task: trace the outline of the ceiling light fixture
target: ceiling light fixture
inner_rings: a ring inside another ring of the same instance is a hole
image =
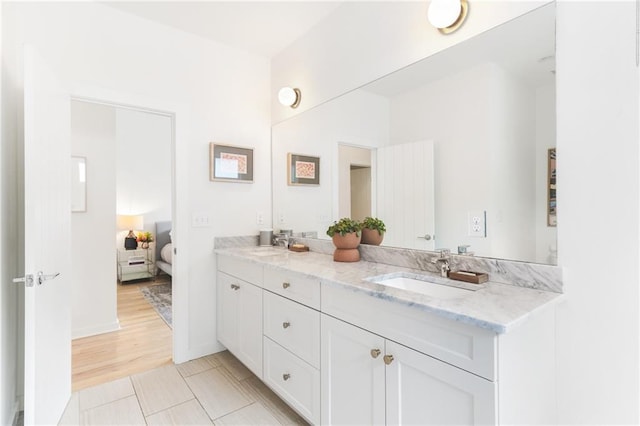
[[[288,106],[292,108],[296,108],[299,106],[301,99],[301,91],[297,88],[283,87],[278,93],[278,99],[281,104],[285,106]]]
[[[431,0],[428,11],[428,21],[443,34],[449,34],[459,29],[467,17],[469,5],[467,0]]]

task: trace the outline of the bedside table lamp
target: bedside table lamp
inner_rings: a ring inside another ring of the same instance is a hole
[[[128,234],[124,240],[124,246],[126,250],[133,250],[137,248],[137,240],[136,236],[133,231],[136,230],[141,230],[143,227],[143,215],[119,215],[117,219],[118,228],[122,230],[129,230]]]

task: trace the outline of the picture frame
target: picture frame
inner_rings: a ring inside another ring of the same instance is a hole
[[[210,181],[227,182],[253,183],[253,148],[249,148],[229,145],[225,145],[211,142],[209,147],[210,171]]]
[[[310,186],[320,186],[320,157],[311,156],[291,153],[287,153],[287,183],[291,186],[305,185]]]
[[[547,226],[552,227],[557,227],[557,203],[556,186],[557,182],[556,173],[556,148],[550,148],[547,155],[548,161],[547,193]]]

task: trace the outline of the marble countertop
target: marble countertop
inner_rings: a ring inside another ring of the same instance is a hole
[[[530,315],[563,299],[563,294],[496,283],[491,281],[478,285],[455,281],[424,271],[377,263],[363,261],[351,263],[334,262],[332,256],[315,252],[293,252],[280,248],[241,247],[243,248],[218,249],[214,251],[220,255],[237,257],[275,269],[290,270],[322,281],[324,285],[332,285],[365,293],[378,298],[404,304],[456,321],[488,329],[498,333],[506,333],[526,320]],[[428,276],[432,281],[464,288],[479,288],[461,297],[444,299],[386,286],[365,280],[370,277],[400,273]]]

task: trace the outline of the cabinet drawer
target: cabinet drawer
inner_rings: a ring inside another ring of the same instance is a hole
[[[492,381],[496,380],[496,335],[492,331],[445,319],[416,308],[376,298],[363,293],[340,288],[329,284],[323,287],[322,311],[333,316],[453,365],[481,376]]]
[[[264,380],[267,384],[273,390],[301,415],[312,424],[320,424],[320,376],[319,371],[268,338],[264,336]]]
[[[264,334],[315,367],[319,369],[320,349],[320,316],[319,312],[265,290],[263,294],[264,314]]]
[[[320,280],[306,277],[298,273],[265,268],[264,273],[264,288],[281,295],[318,310],[320,309]]]
[[[217,255],[218,270],[226,273],[237,278],[239,278],[252,284],[262,287],[263,277],[263,266],[253,263],[229,256],[225,256]]]

